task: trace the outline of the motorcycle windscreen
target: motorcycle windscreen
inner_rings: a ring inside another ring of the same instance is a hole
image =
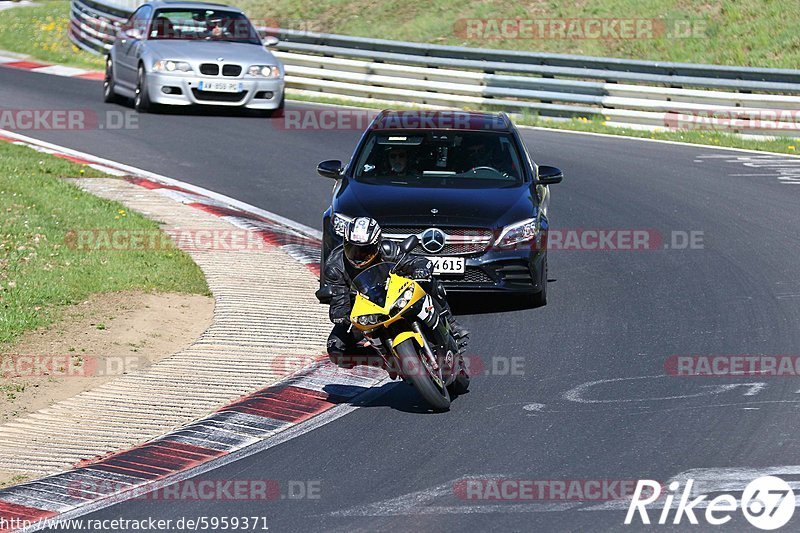
[[[353,285],[354,289],[364,296],[371,302],[381,307],[386,305],[387,290],[390,277],[389,275],[394,263],[380,263],[365,270],[353,280]]]

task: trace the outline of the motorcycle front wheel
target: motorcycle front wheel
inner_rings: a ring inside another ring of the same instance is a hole
[[[430,369],[421,360],[425,356],[411,338],[395,346],[395,352],[399,360],[404,375],[415,387],[424,400],[436,411],[448,411],[450,406],[450,397],[447,388],[443,386],[440,388],[435,381]]]

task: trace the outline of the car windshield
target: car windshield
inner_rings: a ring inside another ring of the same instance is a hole
[[[393,263],[381,263],[365,270],[353,280],[353,288],[373,303],[380,306],[384,306],[387,294],[387,287],[389,276]]]
[[[372,132],[358,158],[355,174],[356,180],[364,183],[435,187],[497,188],[520,185],[522,178],[522,169],[519,155],[510,134],[497,132],[459,131],[400,132]]]
[[[246,16],[238,12],[209,9],[160,9],[155,14],[150,30],[149,39],[200,40],[239,42],[261,45],[259,36]]]

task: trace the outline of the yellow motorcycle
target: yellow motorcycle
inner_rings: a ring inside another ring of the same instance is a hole
[[[350,316],[352,326],[362,332],[366,340],[381,356],[390,373],[395,373],[414,386],[426,402],[435,410],[448,411],[451,401],[451,395],[462,394],[468,390],[469,376],[446,313],[418,281],[396,274],[397,267],[402,261],[397,263],[380,263],[361,272],[353,281],[355,300]],[[404,259],[418,243],[417,236],[409,236],[400,246]]]

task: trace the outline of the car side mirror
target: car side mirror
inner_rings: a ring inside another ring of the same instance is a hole
[[[122,33],[126,38],[134,40],[141,40],[143,37],[141,30],[137,28],[129,28]]]
[[[320,176],[334,179],[338,179],[341,177],[342,167],[342,162],[339,160],[327,160],[319,163],[317,167],[317,171]]]
[[[563,173],[559,168],[545,165],[538,166],[538,176],[537,185],[548,185],[560,183],[563,179]]]
[[[419,238],[415,235],[410,235],[402,241],[400,245],[400,249],[403,254],[410,254],[413,249],[419,244]]]
[[[271,36],[266,36],[263,41],[264,47],[268,48],[276,46],[279,42],[279,38],[269,35]]]

